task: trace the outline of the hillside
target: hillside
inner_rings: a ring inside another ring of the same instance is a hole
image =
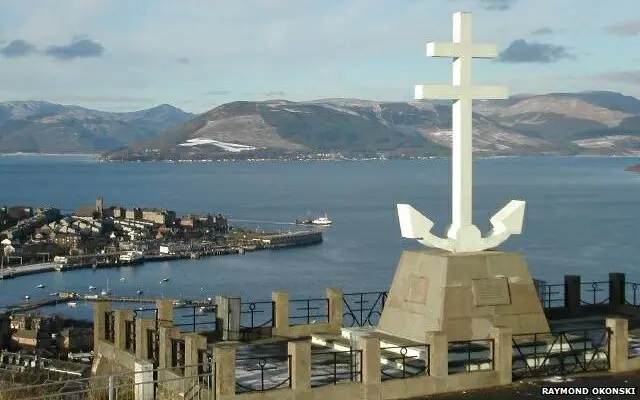
[[[234,158],[251,158],[324,153],[340,153],[346,156],[372,156],[380,153],[390,156],[420,156],[448,154],[451,132],[451,111],[449,106],[417,102],[378,102],[348,99],[325,99],[306,102],[294,102],[279,100],[260,102],[234,102],[223,105],[196,117],[185,124],[172,129],[155,139],[138,143],[129,148],[107,154],[108,159],[172,160]],[[556,151],[552,144],[537,138],[531,138],[506,128],[492,120],[481,115],[476,115],[476,144],[479,152],[489,154],[533,154]]]
[[[238,101],[224,104],[200,115],[189,114],[167,105],[130,113],[113,113],[43,102],[22,102],[0,103],[0,152],[104,152],[104,158],[112,160],[196,160],[265,158],[311,156],[328,153],[359,157],[384,155],[393,157],[448,155],[451,144],[451,106],[445,102],[388,102],[335,98],[300,102],[273,100],[260,102]],[[595,154],[640,155],[640,100],[614,92],[582,92],[514,96],[506,100],[476,102],[474,110],[474,150],[477,155],[552,155]]]
[[[107,151],[127,146],[139,141],[152,138],[172,127],[190,119],[194,116],[169,105],[162,105],[146,110],[122,113],[98,111],[75,106],[70,106],[38,101],[0,102],[0,153],[24,152],[35,153],[94,153]]]

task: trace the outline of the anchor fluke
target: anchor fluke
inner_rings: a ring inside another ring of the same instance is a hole
[[[430,232],[430,231],[434,225],[434,223],[411,206],[407,204],[397,204],[397,208],[401,232],[402,237],[412,239],[422,239],[425,232]]]
[[[406,238],[415,239],[424,246],[437,248],[449,251],[454,251],[454,242],[447,238],[441,238],[434,235],[430,232],[434,224],[433,222],[411,206],[407,204],[397,204],[398,215],[399,219],[402,237]]]
[[[522,231],[526,202],[521,200],[512,200],[492,217],[491,217],[490,221],[495,231],[503,231],[509,234],[520,234]]]

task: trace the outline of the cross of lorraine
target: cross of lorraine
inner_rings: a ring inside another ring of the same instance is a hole
[[[426,247],[433,247],[457,253],[480,251],[494,248],[505,241],[511,234],[521,234],[526,201],[512,200],[490,219],[493,229],[485,238],[472,222],[472,149],[473,139],[472,100],[477,99],[508,99],[508,91],[506,87],[494,86],[477,86],[471,84],[471,63],[473,58],[497,58],[499,46],[490,44],[473,44],[472,39],[472,17],[470,13],[458,12],[453,15],[453,43],[439,43],[431,42],[427,44],[427,57],[444,57],[453,58],[453,85],[415,85],[415,100],[438,99],[454,100],[452,108],[452,220],[446,238],[441,238],[430,233],[434,223],[408,204],[397,204],[402,237],[415,239]]]

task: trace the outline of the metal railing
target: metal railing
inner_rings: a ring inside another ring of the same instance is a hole
[[[205,369],[210,372],[216,370],[214,365],[207,362],[206,369],[198,365],[187,366],[187,374],[180,377],[175,368],[164,368],[138,372],[116,373],[108,375],[33,384],[26,386],[21,384],[4,381],[0,384],[0,399],[21,400],[97,400],[106,399],[133,400],[143,398],[175,398],[211,400],[215,400],[215,377],[212,372],[202,373],[197,372]]]
[[[351,349],[346,351],[311,351],[311,387],[316,387],[334,384],[345,381],[354,382],[362,382],[362,350]]]
[[[329,316],[329,299],[325,298],[314,298],[310,299],[304,299],[290,300],[289,325],[299,325],[319,323],[328,322]]]
[[[376,326],[382,314],[387,297],[387,292],[363,292],[359,293],[345,293],[343,299],[343,325],[351,327],[356,326]]]
[[[570,330],[554,333],[538,333],[513,336],[513,363],[512,368],[513,380],[532,377],[564,375],[585,372],[609,371],[610,361],[609,356],[611,332],[607,327],[576,330]]]
[[[565,300],[565,284],[554,284],[550,285],[546,284],[541,287],[541,296],[543,309],[544,308],[563,307]]]
[[[591,282],[587,282],[581,283],[581,304],[588,305],[597,305],[606,304],[610,301],[609,286],[609,281],[595,281]]]
[[[430,375],[429,363],[430,355],[430,347],[427,343],[422,345],[400,346],[386,346],[380,348],[382,365],[381,366],[381,380],[400,379],[404,379],[417,376]]]
[[[292,380],[291,377],[291,355],[271,355],[269,356],[245,357],[236,359],[236,393],[258,392],[271,390],[281,388],[290,388]]]
[[[216,323],[217,307],[214,305],[202,305],[186,304],[182,305],[174,306],[174,321],[173,326],[180,328],[181,332],[191,332],[214,331],[216,330]]]
[[[448,354],[449,358],[448,369],[450,374],[479,371],[493,370],[495,367],[494,359],[495,351],[495,341],[492,339],[485,339],[481,340],[457,341],[449,342]]]
[[[626,304],[631,306],[640,307],[640,284],[631,282],[625,282],[625,300]]]
[[[265,327],[273,327],[275,322],[274,318],[275,310],[275,301],[258,301],[256,302],[249,302],[241,303],[241,327],[249,329]]]

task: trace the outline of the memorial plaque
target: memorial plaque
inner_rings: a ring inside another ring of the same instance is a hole
[[[415,275],[410,275],[409,290],[406,302],[422,304],[426,303],[428,287],[428,279],[424,277]]]
[[[474,304],[477,306],[484,306],[507,305],[511,304],[508,280],[505,278],[493,278],[489,279],[478,279],[472,280],[472,288],[474,299]]]

